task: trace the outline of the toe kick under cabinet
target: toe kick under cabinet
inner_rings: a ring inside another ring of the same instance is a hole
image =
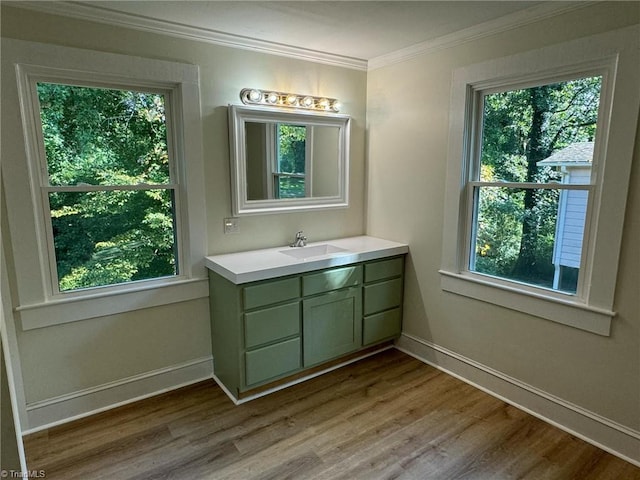
[[[322,364],[396,338],[401,333],[404,260],[404,255],[242,284],[236,284],[209,270],[212,337],[215,377],[236,400],[252,390],[279,380],[283,383],[293,375],[304,376],[304,370],[322,368]]]

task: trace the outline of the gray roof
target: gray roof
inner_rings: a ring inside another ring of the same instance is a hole
[[[591,166],[594,148],[594,142],[577,142],[555,152],[547,158],[536,163],[541,166]]]

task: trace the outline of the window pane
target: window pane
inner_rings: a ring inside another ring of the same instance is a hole
[[[561,170],[575,166],[590,166],[592,161],[602,77],[598,76],[550,84],[524,89],[514,90],[484,95],[481,151],[479,181],[534,182],[561,181]]]
[[[564,184],[587,185],[591,184],[591,173],[602,78],[597,76],[483,95],[481,152],[476,179],[482,182],[544,183],[555,182]],[[476,272],[570,293],[576,293],[579,273],[588,197],[587,190],[513,188],[481,186],[475,187],[473,238],[469,269]]]
[[[278,124],[278,172],[283,173],[287,173],[304,174],[306,167],[306,127],[302,126],[283,124]]]
[[[92,185],[118,185],[148,183],[155,184],[165,184],[170,182],[164,95],[116,89],[93,88],[38,82],[37,89],[50,185],[74,185],[84,183]]]
[[[276,198],[305,198],[305,177],[297,177],[278,175],[277,177],[277,193]]]
[[[475,194],[477,208],[475,216],[475,232],[470,259],[470,270],[502,278],[575,294],[581,255],[588,195],[587,190],[536,189],[514,189],[503,187],[476,187]]]
[[[60,291],[68,291],[83,288],[110,285],[138,280],[177,275],[173,189],[154,189],[150,190],[83,192],[54,192],[49,194],[54,244]]]

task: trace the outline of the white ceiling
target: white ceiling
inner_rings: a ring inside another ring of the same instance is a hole
[[[170,34],[210,40],[239,47],[251,47],[282,54],[295,50],[297,56],[342,58],[345,62],[366,67],[367,62],[405,50],[457,36],[472,38],[485,30],[506,29],[512,24],[523,24],[585,2],[495,1],[223,1],[105,1],[93,0],[76,2],[26,2],[18,5],[59,14],[124,25]]]

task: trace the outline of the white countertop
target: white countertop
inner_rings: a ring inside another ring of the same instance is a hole
[[[359,236],[346,238],[309,243],[306,247],[290,247],[286,246],[205,257],[205,266],[235,284],[239,284],[322,269],[408,253],[408,245],[369,236]],[[301,251],[306,248],[328,244],[346,250],[342,252],[316,256],[308,258],[295,258],[282,252],[290,251],[295,248]]]

